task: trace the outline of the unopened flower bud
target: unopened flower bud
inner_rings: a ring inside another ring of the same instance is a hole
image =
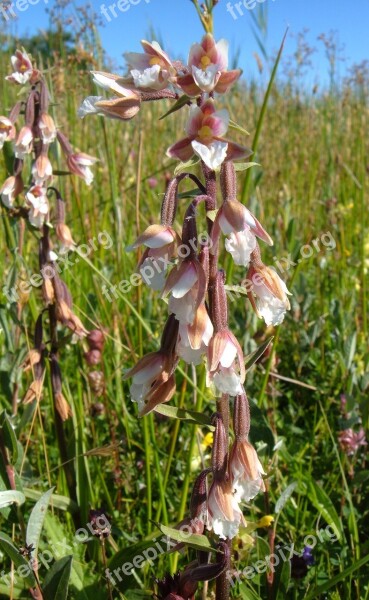
[[[101,362],[102,356],[101,352],[99,350],[95,349],[89,351],[84,354],[84,357],[86,361],[89,366],[93,366],[98,364]]]
[[[101,330],[95,329],[97,330],[91,330],[87,336],[87,342],[91,350],[97,349],[96,350],[102,351],[105,342],[105,338],[103,333]]]

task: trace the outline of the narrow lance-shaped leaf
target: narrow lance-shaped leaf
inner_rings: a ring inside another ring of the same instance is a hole
[[[342,525],[340,519],[332,502],[324,490],[313,480],[309,480],[307,483],[307,491],[309,499],[325,520],[332,528],[339,541],[343,538]]]
[[[55,562],[46,575],[43,586],[43,594],[44,600],[67,600],[68,596],[69,581],[70,579],[73,556],[68,555]]]
[[[212,545],[210,541],[206,536],[198,534],[191,534],[186,531],[183,531],[162,525],[158,525],[163,534],[176,541],[184,544],[193,548],[197,550],[211,552],[217,552],[217,549]]]
[[[162,120],[171,114],[181,109],[182,107],[191,102],[191,99],[186,95],[182,95],[166,113],[159,118],[159,120]]]
[[[172,418],[182,420],[191,423],[196,424],[203,425],[207,426],[211,431],[215,428],[211,425],[211,418],[204,414],[189,410],[179,408],[165,404],[159,404],[155,409],[156,413]]]
[[[39,542],[48,506],[53,492],[55,488],[52,488],[42,495],[33,508],[27,525],[26,538],[26,544],[34,546],[33,557],[37,558]]]
[[[14,504],[20,505],[24,503],[25,501],[25,497],[23,493],[19,491],[15,490],[8,490],[0,492],[0,509],[4,508],[10,505],[16,503]]]

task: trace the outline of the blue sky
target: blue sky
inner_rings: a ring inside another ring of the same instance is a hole
[[[307,83],[327,82],[328,66],[321,43],[317,42],[317,35],[333,30],[337,31],[340,44],[344,46],[344,55],[348,60],[339,64],[339,74],[344,75],[346,68],[353,62],[357,63],[369,57],[368,31],[369,17],[369,0],[264,0],[263,8],[268,12],[268,26],[267,47],[270,55],[277,50],[285,30],[289,25],[289,34],[285,49],[285,56],[292,54],[296,46],[294,35],[306,28],[309,32],[306,37],[310,45],[320,48],[312,57],[313,66],[306,78]],[[95,0],[91,3],[95,12],[99,14],[105,25],[100,28],[103,46],[119,68],[124,66],[122,54],[125,50],[140,50],[139,40],[147,36],[150,27],[159,32],[166,48],[171,53],[182,58],[186,57],[190,44],[201,37],[202,30],[190,0],[120,0],[122,10],[108,8],[119,0],[105,0],[108,18],[102,12],[102,1]],[[243,4],[256,4],[255,15],[261,0],[243,0],[239,2],[232,0],[228,4],[231,8],[227,11],[227,0],[220,0],[215,12],[215,37],[225,37],[230,41],[231,53],[240,50],[239,64],[244,70],[245,76],[249,77],[257,72],[256,63],[253,53],[258,50],[256,41],[251,29],[251,11],[245,8]],[[28,7],[22,11],[16,9],[18,20],[9,19],[10,32],[22,34],[26,32],[33,34],[47,26],[48,18],[45,10],[46,4],[51,7],[54,0],[17,0]],[[243,16],[239,14],[235,4],[238,4]]]

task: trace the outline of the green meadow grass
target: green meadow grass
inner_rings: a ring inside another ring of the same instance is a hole
[[[286,266],[286,256],[296,263],[282,274],[292,294],[292,309],[279,329],[266,331],[244,296],[236,294],[230,304],[231,327],[248,355],[273,334],[272,352],[248,371],[246,386],[254,407],[254,438],[268,476],[268,493],[243,511],[249,523],[271,514],[275,519],[270,528],[248,528],[235,548],[234,567],[241,570],[270,554],[270,543],[293,546],[300,554],[306,545],[312,545],[315,562],[304,579],[290,579],[289,560],[276,569],[275,600],[283,597],[297,599],[324,598],[369,599],[368,563],[369,472],[365,448],[348,458],[339,447],[337,435],[345,426],[340,409],[343,394],[354,426],[360,421],[368,433],[367,271],[369,263],[368,203],[369,106],[367,92],[343,85],[333,93],[307,94],[277,79],[271,93],[256,152],[245,201],[274,239],[275,247],[262,249],[265,264]],[[168,107],[154,103],[145,106],[134,122],[122,123],[96,118],[77,119],[76,111],[83,98],[93,92],[88,70],[100,64],[77,56],[51,57],[45,66],[53,101],[53,112],[58,126],[69,135],[74,147],[99,158],[91,188],[75,178],[59,177],[58,183],[67,203],[67,220],[77,244],[95,245],[96,249],[60,274],[72,292],[75,310],[87,328],[105,328],[107,339],[102,367],[106,391],[97,397],[89,380],[83,344],[67,341],[60,353],[64,393],[73,408],[73,417],[64,424],[68,472],[75,483],[68,486],[57,441],[48,375],[39,407],[18,405],[17,416],[11,417],[14,389],[21,400],[32,378],[22,373],[20,365],[32,343],[34,324],[43,304],[36,288],[18,305],[10,303],[0,289],[0,384],[0,405],[10,416],[18,443],[17,473],[27,502],[17,509],[0,509],[1,532],[10,536],[18,548],[23,543],[20,524],[27,522],[36,500],[53,486],[55,490],[40,539],[39,552],[49,550],[55,560],[73,554],[69,598],[98,600],[107,596],[104,574],[106,560],[112,569],[132,559],[161,536],[156,523],[174,526],[187,514],[190,488],[202,464],[209,465],[208,429],[156,415],[139,420],[122,375],[142,354],[157,349],[167,312],[166,304],[144,286],[135,286],[109,301],[102,290],[132,277],[139,256],[125,249],[148,224],[158,222],[166,179],[177,165],[165,156],[165,149],[182,135],[184,120],[180,113],[158,120]],[[20,230],[1,206],[1,287],[37,272],[37,233],[27,228],[21,254],[17,252]],[[188,563],[194,551],[186,550],[184,554],[162,555],[120,582],[113,598],[150,598],[154,578]],[[237,140],[252,145],[263,100],[263,90],[256,81],[241,86],[226,102],[233,118],[250,132],[249,138],[232,131]],[[206,389],[203,371],[183,367],[177,375],[177,393],[170,404],[212,414],[216,404]],[[74,544],[76,529],[87,526],[89,509],[104,508],[113,526],[103,548],[96,539]],[[265,572],[244,579],[233,588],[233,598],[268,599]],[[10,55],[4,51],[0,65],[0,112],[5,115],[15,101],[14,89],[4,82]],[[0,598],[29,598],[20,578],[11,587],[0,577]],[[238,286],[246,274],[222,253],[228,286]],[[54,163],[62,171],[67,169],[62,157],[54,154]],[[11,565],[4,552],[0,569],[8,573]],[[0,182],[6,177],[6,161],[0,157]],[[239,173],[239,194],[241,199],[245,172]],[[40,582],[44,582],[48,565],[40,567]],[[102,232],[112,244],[95,242]],[[185,199],[178,215],[177,228],[185,209]],[[202,597],[212,598],[212,584]],[[150,187],[150,178],[157,178],[157,187]]]

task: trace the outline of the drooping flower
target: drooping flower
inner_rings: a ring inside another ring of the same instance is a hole
[[[127,88],[120,84],[122,78],[117,75],[104,72],[92,71],[93,79],[94,83],[101,88],[116,94],[115,97],[107,99],[102,96],[90,96],[85,99],[78,110],[78,115],[82,118],[89,114],[96,114],[109,117],[115,119],[130,120],[140,111],[141,101],[140,95],[134,91]]]
[[[208,505],[208,514],[209,516],[208,529],[213,531],[222,539],[233,539],[237,534],[240,526],[245,524],[245,521],[232,488],[230,481],[222,481],[214,480],[209,490]]]
[[[0,116],[0,150],[3,148],[4,142],[13,140],[15,138],[16,132],[14,125],[11,120],[4,116]]]
[[[339,442],[342,449],[348,456],[354,455],[358,451],[361,446],[366,446],[367,444],[365,433],[364,429],[361,427],[358,432],[354,432],[352,428],[346,429],[340,432],[338,436]]]
[[[236,440],[233,445],[230,454],[230,471],[232,479],[233,488],[238,501],[243,501],[248,502],[256,496],[261,491],[265,490],[264,483],[262,477],[265,473],[256,452],[255,448],[246,440]]]
[[[286,311],[290,309],[290,304],[287,295],[291,295],[284,282],[279,276],[273,268],[260,264],[251,264],[247,277],[246,289],[251,303],[257,315],[264,320],[267,326],[271,325],[276,326],[283,322]]]
[[[20,176],[9,176],[5,181],[0,189],[0,193],[1,199],[3,203],[6,208],[13,208],[15,198],[22,192],[24,186],[22,180]]]
[[[128,251],[138,248],[141,245],[145,245],[146,249],[141,259],[138,268],[145,283],[152,289],[160,292],[164,287],[166,275],[166,271],[171,259],[175,254],[177,246],[181,242],[180,238],[173,228],[169,226],[157,225],[150,225],[137,239],[133,244],[127,247]]]
[[[50,115],[46,113],[42,113],[39,119],[38,124],[40,131],[42,141],[46,144],[52,143],[56,138],[57,132],[56,127],[54,121]]]
[[[52,166],[50,161],[46,155],[41,154],[34,163],[32,167],[32,174],[35,184],[40,186],[44,186],[52,179],[53,171]]]
[[[173,373],[173,363],[171,358],[159,352],[149,354],[144,357],[129,371],[125,375],[125,377],[133,377],[133,381],[130,389],[131,399],[138,404],[140,416],[150,413],[159,403],[169,402],[175,392],[175,381]]]
[[[142,40],[141,43],[145,53],[136,53],[128,52],[124,54],[129,72],[129,76],[121,78],[122,84],[131,89],[137,89],[147,92],[163,90],[168,87],[169,83],[175,81],[176,71],[168,56],[156,41],[150,42]]]
[[[212,243],[212,251],[215,252],[216,246],[221,232],[228,237],[225,242],[226,249],[233,257],[235,264],[245,266],[249,265],[251,254],[255,249],[256,245],[256,236],[263,240],[269,245],[273,245],[273,241],[256,218],[243,204],[236,200],[228,200],[223,203],[216,216],[213,226],[211,235]]]
[[[197,310],[192,324],[188,324],[180,323],[176,351],[179,357],[183,359],[187,364],[199,365],[206,351],[214,330],[213,326],[204,303],[201,303]]]
[[[25,196],[27,203],[30,207],[29,216],[28,216],[30,224],[36,228],[40,228],[44,224],[45,219],[49,212],[49,205],[45,189],[39,185],[36,185],[29,189]]]
[[[15,54],[11,58],[13,73],[5,78],[7,80],[18,84],[23,85],[30,81],[38,73],[32,68],[32,63],[26,51],[16,50]]]
[[[202,266],[196,258],[189,258],[183,260],[179,265],[172,270],[168,277],[164,288],[163,297],[170,292],[169,307],[170,312],[174,314],[177,320],[182,324],[192,324],[195,318],[196,311],[204,299],[206,288],[206,277]]]
[[[176,158],[182,161],[187,161],[195,154],[199,156],[210,169],[216,169],[226,160],[233,160],[250,157],[251,151],[246,148],[228,140],[223,137],[228,128],[229,119],[229,115],[227,110],[216,111],[213,99],[209,99],[200,107],[190,105],[190,114],[186,128],[187,137],[177,142],[166,151],[169,157]]]
[[[150,353],[141,358],[136,365],[127,371],[124,376],[125,379],[132,377],[132,383],[130,389],[131,399],[138,404],[140,417],[152,412],[159,403],[169,402],[176,390],[174,372],[178,361],[175,353],[175,349],[178,333],[178,323],[171,314],[162,333],[161,346],[159,351]]]
[[[242,385],[245,379],[245,368],[243,354],[242,350],[235,336],[226,327],[216,333],[210,342],[208,350],[208,385],[213,383],[219,392],[235,396],[242,393]]]
[[[228,71],[228,42],[222,39],[216,43],[211,33],[207,33],[203,38],[200,44],[196,43],[191,47],[188,60],[188,64],[189,74],[177,76],[177,83],[186,94],[191,97],[200,95],[203,92],[212,92],[225,93],[237,81],[241,74],[242,70],[234,70]]]
[[[79,153],[69,154],[67,157],[67,162],[69,170],[74,174],[80,177],[85,181],[88,186],[92,183],[94,176],[90,168],[95,163],[100,159],[81,152]]]
[[[31,128],[25,125],[20,131],[16,140],[15,147],[15,157],[23,160],[27,155],[31,153],[33,145],[33,134]]]

